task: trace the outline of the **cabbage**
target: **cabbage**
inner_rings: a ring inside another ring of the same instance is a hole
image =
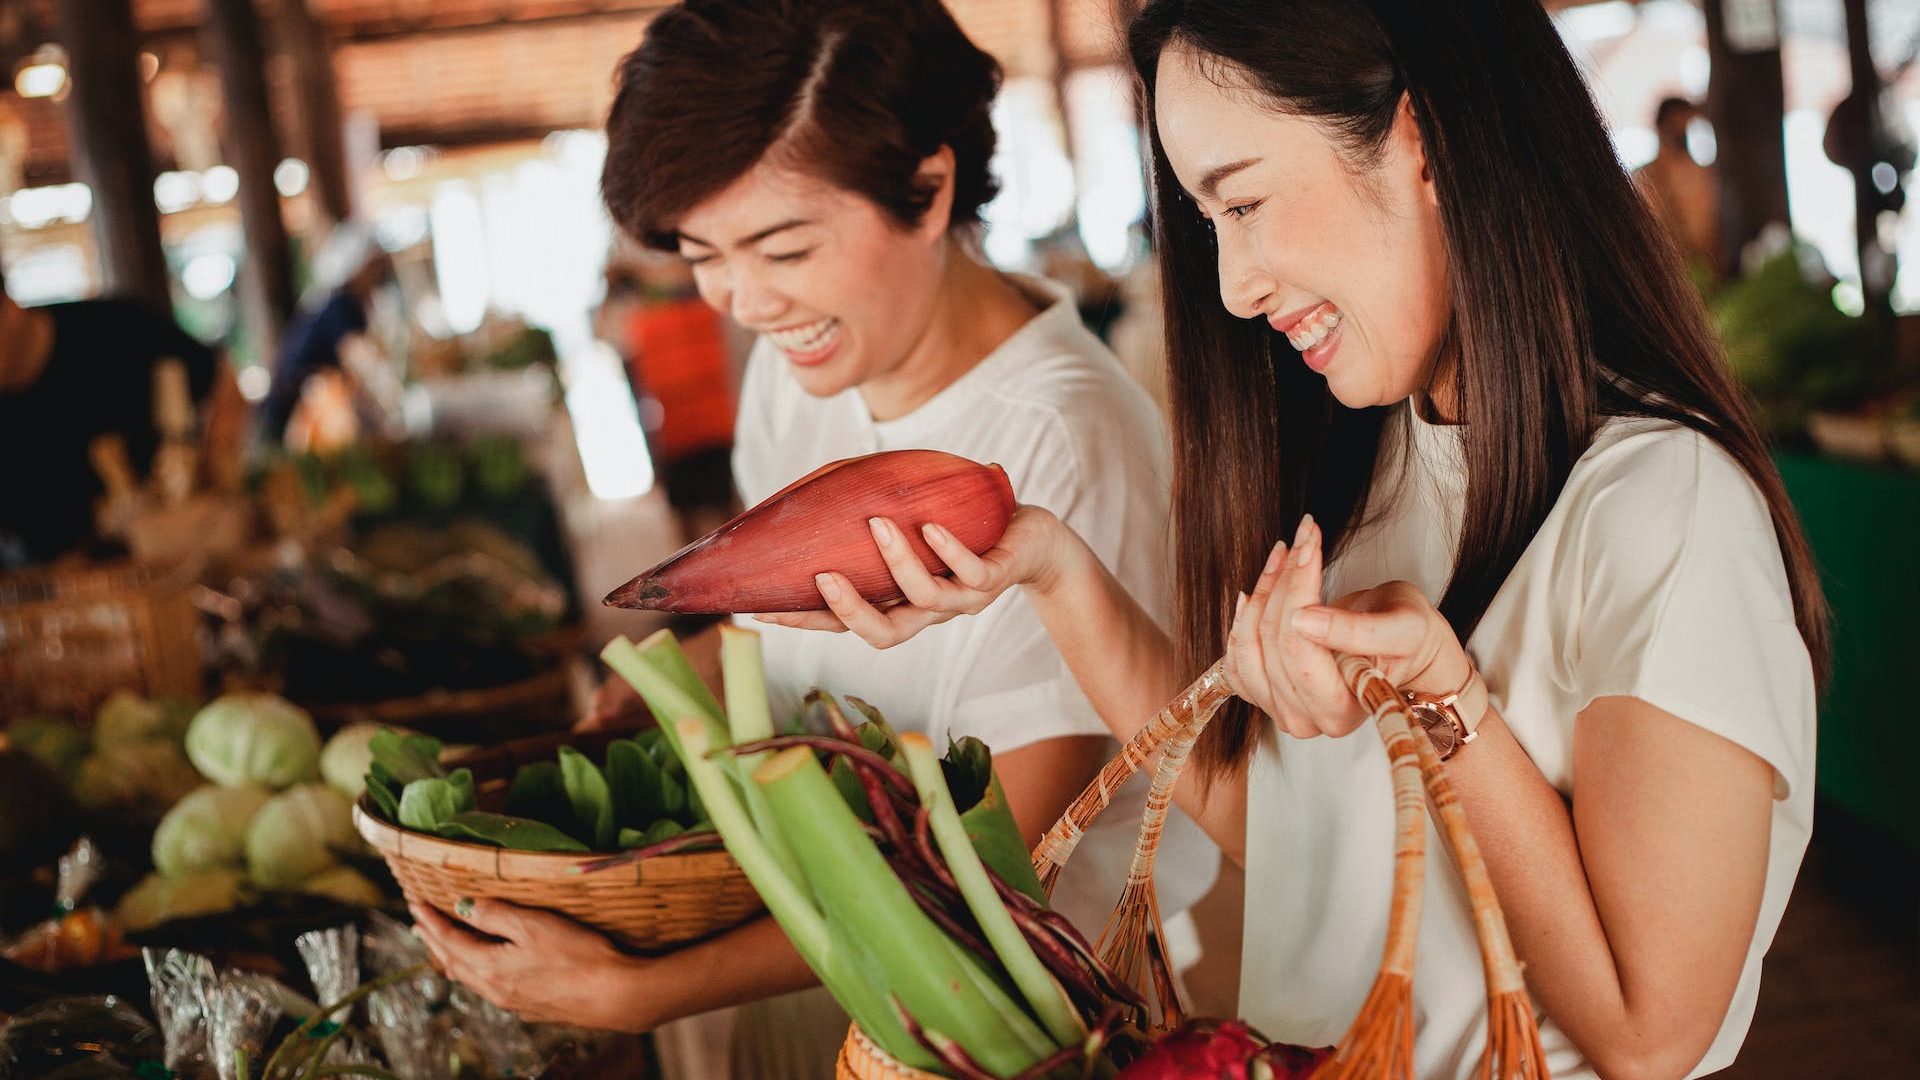
[[[240,902],[244,879],[238,869],[222,868],[200,871],[174,877],[151,873],[124,896],[116,909],[116,917],[127,930],[137,931],[146,929],[172,919],[221,913],[231,910]]]
[[[176,745],[164,740],[149,740],[102,744],[79,764],[72,783],[75,800],[86,810],[105,810],[139,804],[169,806],[204,782]]]
[[[328,740],[320,756],[319,767],[322,779],[351,800],[358,800],[365,790],[366,775],[373,757],[369,743],[383,728],[379,724],[355,723],[347,726]],[[405,729],[393,728],[400,735],[413,734]]]
[[[355,869],[344,865],[336,865],[302,881],[295,886],[295,891],[332,899],[345,904],[367,907],[381,907],[386,901],[386,896],[378,886]]]
[[[169,877],[220,867],[237,867],[243,864],[248,826],[255,813],[273,796],[264,786],[248,785],[228,788],[207,784],[193,791],[169,810],[155,831],[152,843],[152,859],[160,873]]]
[[[356,838],[351,818],[351,805],[342,794],[322,783],[308,783],[292,787],[268,800],[253,817],[247,829],[245,848],[249,879],[261,888],[287,888],[334,865],[336,861],[335,850],[352,846]]]
[[[137,741],[165,735],[166,716],[158,704],[147,700],[128,690],[116,690],[94,713],[94,740],[96,745],[104,746],[116,743]]]
[[[187,755],[202,774],[222,787],[258,782],[276,790],[318,778],[319,737],[308,714],[280,697],[263,693],[230,693],[217,699],[198,712],[188,729],[185,741]]]

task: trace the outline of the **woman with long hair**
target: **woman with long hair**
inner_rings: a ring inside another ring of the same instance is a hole
[[[1816,572],[1774,466],[1675,255],[1621,168],[1580,74],[1534,0],[1448,5],[1368,0],[1153,0],[1133,22],[1129,43],[1151,114],[1157,252],[1165,278],[1175,453],[1176,632],[1163,634],[1078,534],[1042,509],[1022,507],[1000,546],[980,557],[928,529],[953,578],[932,578],[895,545],[883,546],[911,603],[879,612],[843,591],[828,611],[781,618],[890,645],[1020,586],[1115,735],[1126,738],[1204,666],[1224,653],[1241,705],[1213,721],[1179,799],[1247,873],[1241,1012],[1271,1037],[1307,1046],[1334,1043],[1364,1001],[1389,920],[1393,817],[1387,761],[1335,669],[1336,651],[1372,656],[1402,689],[1420,695],[1503,905],[1556,1077],[1682,1077],[1730,1064],[1753,1014],[1762,958],[1782,912],[1811,828],[1815,685],[1828,643]],[[1414,988],[1417,1076],[1468,1076],[1485,1042],[1485,998],[1465,893],[1450,865],[1431,861]]]
[[[703,299],[760,336],[743,377],[732,472],[749,506],[832,460],[890,449],[933,448],[1000,464],[1025,495],[1096,538],[1100,555],[1152,609],[1167,613],[1168,444],[1151,400],[1082,323],[1070,295],[1054,283],[997,272],[971,250],[982,207],[993,195],[991,110],[1000,72],[936,0],[688,0],[657,15],[624,65],[610,117],[602,190],[613,220],[630,236],[687,261]],[[768,918],[660,958],[627,956],[603,937],[556,915],[479,899],[454,912],[416,911],[426,941],[454,977],[526,1017],[644,1031],[680,1017],[744,1003],[731,1073],[742,1077],[829,1076],[847,1022],[823,991],[776,997],[814,984],[810,971]],[[776,716],[794,716],[810,688],[857,695],[881,708],[897,729],[986,742],[1016,821],[1031,844],[1051,824],[1115,747],[1024,596],[1010,595],[974,620],[941,628],[904,648],[879,654],[860,641],[769,627],[762,633],[767,682]],[[1132,835],[1123,814],[1096,838],[1057,894],[1062,910],[1092,936],[1120,891]],[[1161,874],[1172,910],[1184,909],[1210,886],[1218,858],[1191,822],[1181,822]],[[712,636],[688,644],[695,657],[713,658]],[[725,1068],[707,1064],[682,1071],[706,1078]]]

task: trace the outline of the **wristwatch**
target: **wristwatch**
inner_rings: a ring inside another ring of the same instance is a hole
[[[1469,659],[1469,670],[1460,687],[1446,695],[1435,695],[1409,690],[1401,692],[1411,712],[1433,744],[1440,761],[1445,762],[1475,738],[1478,718],[1472,726],[1462,717],[1457,706],[1459,700],[1477,677],[1477,671]]]

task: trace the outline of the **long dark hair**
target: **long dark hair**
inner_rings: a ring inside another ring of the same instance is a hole
[[[1246,77],[1284,112],[1321,121],[1359,171],[1383,145],[1404,95],[1409,97],[1436,187],[1450,266],[1452,321],[1467,478],[1459,552],[1439,609],[1464,642],[1557,499],[1573,466],[1609,416],[1657,417],[1693,428],[1723,447],[1754,480],[1768,503],[1787,570],[1799,630],[1824,678],[1828,636],[1816,569],[1769,452],[1676,256],[1622,169],[1583,80],[1538,0],[1484,0],[1458,5],[1381,0],[1152,0],[1131,25],[1130,49],[1150,110],[1161,51],[1179,44]],[[1265,321],[1236,319],[1219,302],[1214,248],[1206,226],[1185,198],[1153,130],[1154,221],[1163,276],[1175,447],[1176,639],[1183,664],[1195,672],[1221,653],[1236,591],[1249,586],[1271,545],[1310,511],[1324,528],[1326,550],[1335,554],[1364,514],[1388,411],[1345,409]],[[1211,725],[1196,760],[1213,773],[1243,764],[1259,730],[1243,704]]]
[[[654,17],[640,45],[623,59],[606,128],[608,148],[602,175],[602,195],[615,223],[653,248],[676,249],[678,219],[769,156],[869,199],[905,228],[918,224],[937,192],[916,177],[920,164],[944,145],[955,157],[952,225],[972,224],[997,190],[988,166],[996,143],[989,113],[1002,76],[998,63],[972,43],[938,0],[685,0]]]

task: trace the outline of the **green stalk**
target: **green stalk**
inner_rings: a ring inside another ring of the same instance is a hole
[[[676,724],[680,719],[699,718],[709,732],[709,742],[716,747],[729,745],[720,703],[706,686],[669,631],[661,630],[644,639],[638,647],[622,636],[609,643],[600,654],[603,661],[637,690],[684,761],[688,756],[679,740]]]
[[[999,896],[962,823],[929,740],[920,733],[902,734],[900,745],[923,806],[929,810],[931,830],[953,878],[990,945],[1035,1014],[1060,1046],[1074,1045],[1084,1041],[1087,1031],[1072,1003],[1032,949]]]
[[[990,1070],[1001,1076],[1016,1074],[1059,1048],[983,969],[922,912],[811,751],[796,747],[771,757],[753,776],[764,791],[822,909],[842,918],[851,938],[884,972],[883,985],[920,1024],[948,1033]],[[875,1041],[895,1056],[916,1045],[910,1036],[899,1050],[868,1028]]]
[[[759,634],[753,630],[723,623],[719,629],[721,640],[720,652],[726,703],[726,715],[733,745],[738,746],[771,738],[774,732],[766,691]],[[740,761],[743,773],[750,775],[766,754],[743,756]]]
[[[690,773],[692,756],[678,731],[678,721],[691,718],[700,722],[710,748],[724,748],[731,745],[719,705],[670,632],[653,633],[637,647],[623,637],[610,642],[601,653],[603,661],[638,691],[660,723],[661,728]],[[773,827],[760,790],[745,780],[746,773],[730,759],[717,766],[734,790],[741,791],[758,834],[788,880],[802,881],[801,870],[779,830]],[[750,713],[756,699],[762,712],[767,708],[757,649],[750,660],[742,655],[732,666],[740,669],[742,708]],[[757,695],[750,690],[755,682],[761,687]],[[703,803],[709,792],[699,790]]]
[[[766,690],[759,634],[749,629],[722,623],[720,628],[722,673],[732,745],[739,746],[772,738],[774,731]],[[762,834],[782,838],[772,846],[789,876],[799,879],[802,872],[788,850],[763,793],[757,786],[745,780],[769,754],[761,753],[740,756],[732,766],[732,774],[739,779],[749,812]]]
[[[686,719],[679,722],[676,733],[692,753],[685,758],[689,780],[696,785],[714,825],[779,926],[816,975],[856,1022],[877,1041],[884,1037],[906,1047],[914,1047],[883,996],[883,986],[861,971],[844,935],[815,904],[801,876],[788,876],[764,835],[757,831],[731,784],[709,754],[712,749],[700,720]],[[923,1050],[909,1065],[925,1067],[934,1062]]]

